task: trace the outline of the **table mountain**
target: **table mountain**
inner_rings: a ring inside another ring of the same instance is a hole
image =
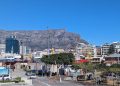
[[[81,39],[79,35],[71,32],[67,32],[66,30],[62,29],[58,29],[54,30],[53,29],[49,30],[22,30],[12,31],[0,30],[0,43],[5,43],[5,39],[10,36],[13,35],[15,35],[18,40],[23,42],[23,44],[28,46],[32,48],[33,49],[41,50],[46,49],[49,47],[50,48],[62,48],[66,49],[71,48],[75,48],[76,43],[80,42],[88,44],[88,42],[84,41],[86,40]]]

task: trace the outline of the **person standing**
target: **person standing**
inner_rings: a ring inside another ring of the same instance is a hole
[[[4,74],[2,77],[2,81],[4,82]]]

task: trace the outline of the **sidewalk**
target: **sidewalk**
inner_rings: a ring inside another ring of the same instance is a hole
[[[15,66],[14,72],[12,69],[11,72],[11,76],[13,79],[17,77],[21,77],[21,79],[26,78],[28,77],[25,75],[25,71],[24,71],[20,68],[20,64],[18,62]]]
[[[0,86],[32,86],[34,85],[30,85],[19,83],[0,83]]]
[[[32,85],[32,80],[31,79],[27,79],[29,78],[25,75],[25,71],[24,71],[20,68],[20,64],[18,63],[15,65],[16,67],[14,71],[11,70],[11,76],[13,79],[17,77],[21,77],[21,79],[25,81],[25,84]]]

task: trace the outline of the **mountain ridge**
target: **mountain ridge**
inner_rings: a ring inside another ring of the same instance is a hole
[[[14,30],[16,31],[8,30],[0,30],[0,43],[5,43],[5,39],[10,36],[13,35],[15,35],[18,40],[23,42],[23,44],[28,46],[32,48],[33,49],[40,50],[47,49],[49,45],[49,48],[61,48],[65,49],[68,48],[66,49],[71,48],[75,48],[76,43],[79,43],[77,42],[88,44],[88,42],[81,38],[79,34],[74,33],[70,32],[65,31],[67,30],[61,29],[51,29],[47,30]]]

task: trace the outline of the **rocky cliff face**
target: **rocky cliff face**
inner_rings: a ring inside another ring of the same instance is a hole
[[[24,45],[26,45],[32,48],[33,49],[41,50],[45,49],[49,47],[50,48],[64,48],[64,49],[68,48],[66,49],[70,48],[74,48],[77,42],[80,42],[88,44],[85,40],[81,39],[79,35],[74,33],[68,32],[64,31],[66,30],[61,29],[59,30],[34,30],[30,31],[32,30],[26,31],[10,31],[0,30],[0,43],[5,43],[6,36],[7,37],[9,37],[11,35],[15,35],[19,41],[22,41]]]

